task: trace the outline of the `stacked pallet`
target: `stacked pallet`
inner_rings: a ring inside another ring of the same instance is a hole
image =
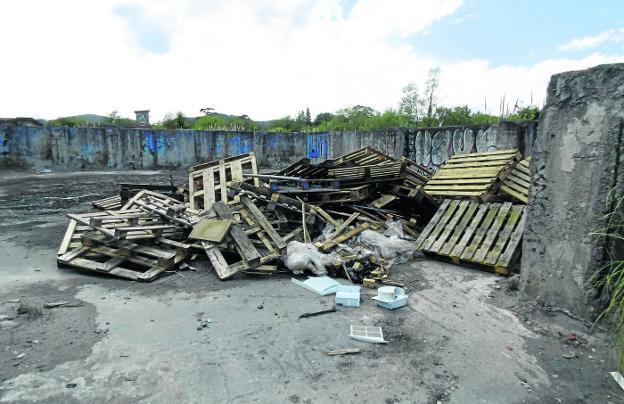
[[[495,195],[503,180],[520,159],[521,155],[518,150],[507,150],[483,153],[459,154],[452,156],[431,178],[423,188],[426,193],[437,198],[445,198],[465,197],[476,198],[486,201]]]

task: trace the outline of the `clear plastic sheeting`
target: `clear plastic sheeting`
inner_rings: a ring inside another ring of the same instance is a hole
[[[386,236],[390,237],[392,236],[396,236],[400,238],[404,238],[405,236],[404,237],[403,227],[401,221],[397,220],[398,221],[388,220],[384,223],[386,230],[383,234]]]
[[[388,268],[395,264],[405,263],[414,256],[415,248],[413,244],[401,239],[395,235],[388,237],[371,230],[365,230],[357,238],[356,244],[363,247],[374,251],[376,256],[382,258],[386,261],[385,267]]]
[[[283,260],[287,268],[291,270],[295,274],[301,274],[305,269],[309,270],[316,275],[323,275],[327,274],[325,267],[339,260],[335,253],[329,254],[322,254],[312,243],[303,243],[296,241],[292,241],[288,243],[286,256]]]

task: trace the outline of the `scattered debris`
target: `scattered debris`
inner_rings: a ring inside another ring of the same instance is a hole
[[[347,348],[343,349],[340,349],[328,351],[327,354],[329,356],[335,356],[346,355],[357,354],[361,352],[359,348]]]
[[[337,311],[336,307],[335,306],[329,309],[326,309],[315,312],[306,313],[302,314],[298,317],[298,319],[305,318],[313,317],[325,314],[332,313]]]
[[[66,301],[57,301],[55,302],[49,302],[44,304],[43,307],[48,309],[62,306],[66,305],[69,303]]]
[[[41,306],[37,304],[33,303],[25,302],[21,302],[17,309],[17,315],[26,315],[29,320],[32,320],[41,316],[43,311]]]
[[[383,286],[378,289],[378,295],[371,298],[376,301],[378,305],[387,309],[395,309],[407,305],[408,294],[406,296],[404,289],[399,287],[389,286]]]
[[[357,340],[365,342],[376,343],[386,343],[389,341],[385,341],[383,337],[383,333],[381,327],[372,327],[351,325],[350,330],[350,337]]]
[[[294,278],[291,279],[292,283],[293,283],[302,287],[319,295],[324,296],[332,294],[336,292],[338,288],[341,284],[336,281],[332,278],[325,276],[320,277],[310,277],[305,281],[300,281]]]
[[[335,303],[345,306],[354,307],[360,307],[360,286],[341,285],[336,289]]]

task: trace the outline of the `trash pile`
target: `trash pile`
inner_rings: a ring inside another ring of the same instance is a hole
[[[409,260],[416,251],[414,243],[439,206],[422,188],[433,173],[406,158],[395,159],[369,147],[314,165],[306,158],[274,174],[259,174],[255,156],[251,153],[192,166],[188,170],[188,188],[167,184],[152,186],[122,184],[120,194],[92,202],[97,212],[68,215],[70,222],[58,253],[57,263],[134,280],[149,281],[166,272],[191,269],[193,260],[207,257],[219,278],[225,280],[237,274],[269,274],[288,271],[298,274],[308,271],[315,275],[341,277],[373,288],[377,283],[395,286],[402,286],[391,281],[389,269],[394,265]],[[347,288],[339,292],[345,304],[354,304],[355,290]]]

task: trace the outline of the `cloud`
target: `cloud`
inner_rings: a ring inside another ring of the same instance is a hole
[[[493,66],[484,60],[469,60],[453,63],[440,62],[442,55],[419,54],[408,44],[415,33],[421,38],[437,21],[455,14],[461,5],[461,0],[398,0],[381,2],[372,0],[276,0],[271,2],[234,0],[182,0],[178,1],[150,0],[85,2],[81,0],[35,1],[22,0],[18,2],[0,2],[0,13],[4,18],[0,28],[0,51],[5,56],[0,67],[0,116],[34,116],[48,118],[86,113],[104,114],[116,109],[126,116],[132,116],[135,109],[152,109],[152,119],[160,119],[166,112],[180,110],[189,116],[199,115],[199,108],[212,107],[220,112],[250,116],[255,119],[272,119],[310,107],[313,114],[357,104],[367,105],[380,110],[397,106],[403,86],[411,81],[424,82],[429,68],[441,65],[440,100],[450,105],[463,103],[482,109],[484,96],[492,106],[505,94],[508,99],[518,96],[528,101],[531,91],[537,100],[552,73],[624,59],[598,53],[580,60],[554,59],[531,66]]]
[[[596,48],[606,43],[619,43],[624,42],[624,27],[619,29],[614,29],[602,32],[596,35],[577,38],[575,38],[559,46],[556,50],[563,51],[576,51]]]

